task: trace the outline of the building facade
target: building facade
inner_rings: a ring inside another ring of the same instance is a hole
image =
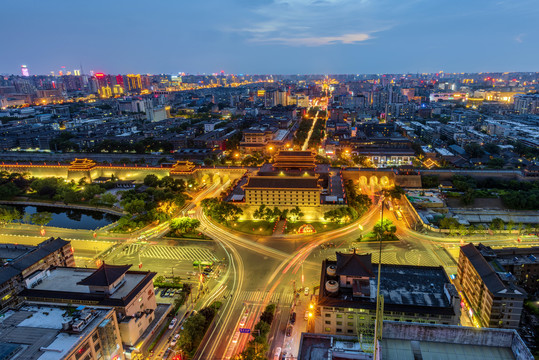
[[[258,206],[263,204],[267,206],[288,206],[311,207],[320,205],[320,196],[322,188],[319,184],[318,177],[316,176],[297,177],[284,175],[278,176],[254,176],[249,178],[248,182],[244,186],[246,205]]]
[[[372,337],[376,316],[376,303],[377,267],[371,263],[371,254],[359,255],[355,253],[347,254],[337,252],[336,261],[323,260],[319,294],[316,300],[314,319],[308,326],[313,333],[350,335]],[[457,293],[442,267],[433,267],[394,265],[382,264],[380,284],[380,292],[384,297],[384,320],[438,324],[458,325],[460,316],[460,301]]]
[[[27,286],[34,284],[35,274],[41,271],[44,271],[56,266],[71,267],[75,266],[75,262],[70,242],[59,238],[54,239],[53,237],[35,246],[20,245],[12,244],[0,244],[0,258],[4,265],[0,270],[0,310],[17,305],[19,300],[17,295]]]
[[[153,278],[157,273],[138,271],[129,271],[131,265],[119,266],[104,264],[98,269],[76,268],[57,268],[44,273],[39,283],[22,291],[21,295],[28,301],[43,302],[68,303],[86,305],[94,305],[114,307],[118,318],[120,332],[123,343],[129,346],[134,346],[155,318],[156,301],[153,284]]]
[[[458,265],[457,280],[463,295],[470,309],[470,313],[483,327],[518,329],[523,306],[523,302],[526,297],[526,292],[512,283],[511,275],[503,271],[497,272],[473,244],[468,244],[460,248]]]

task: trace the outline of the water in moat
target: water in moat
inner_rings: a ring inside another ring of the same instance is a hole
[[[98,211],[56,207],[40,206],[11,206],[11,207],[15,208],[23,215],[26,213],[33,214],[37,212],[48,212],[52,214],[52,221],[46,225],[49,226],[74,229],[81,229],[94,230],[110,224],[118,220],[119,216],[114,215]]]

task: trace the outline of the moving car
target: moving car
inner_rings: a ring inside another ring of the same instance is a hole
[[[280,360],[281,351],[282,351],[281,347],[277,347],[274,353],[274,355],[273,359],[276,360]]]
[[[240,334],[239,330],[238,332],[236,332],[232,339],[232,343],[237,343],[240,335]]]
[[[309,311],[305,311],[304,319],[307,320],[308,320],[309,316]]]
[[[173,329],[176,324],[177,320],[177,318],[173,318],[168,328],[171,329]]]
[[[239,325],[241,327],[243,327],[245,324],[247,319],[247,315],[244,315],[241,319]]]
[[[309,295],[309,289],[310,291],[309,287],[305,287],[304,292],[304,293],[306,296]]]

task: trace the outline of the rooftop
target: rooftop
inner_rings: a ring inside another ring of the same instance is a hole
[[[115,283],[119,279],[130,269],[131,265],[111,265],[103,263],[101,267],[96,270],[90,275],[76,284],[80,285],[95,286],[107,287]]]
[[[414,360],[418,359],[431,360],[449,360],[453,359],[474,360],[479,359],[502,360],[533,360],[533,356],[516,331],[507,329],[475,328],[447,325],[404,323],[389,321],[384,321],[383,326],[382,340],[380,342],[381,360]],[[302,333],[298,360],[334,360],[341,359],[368,360],[372,359],[372,355],[361,351],[356,337],[350,336]]]
[[[4,245],[0,248],[0,257],[7,259],[11,256],[14,256],[8,264],[0,268],[0,284],[3,284],[33,265],[52,253],[71,243],[60,238],[51,238],[44,241],[36,246],[25,246],[8,244]]]
[[[99,305],[112,306],[124,306],[128,304],[132,298],[140,292],[148,282],[151,282],[156,273],[137,271],[127,271],[124,278],[125,282],[120,286],[111,294],[91,293],[89,286],[80,284],[81,281],[89,277],[97,269],[78,268],[60,267],[51,270],[48,276],[43,278],[41,283],[37,284],[32,288],[23,290],[21,295],[31,299],[51,298],[60,299],[75,299],[81,301],[90,301]]]
[[[85,308],[81,311],[70,310],[67,306],[39,306],[27,304],[16,311],[10,310],[0,320],[0,333],[3,343],[0,343],[0,354],[4,355],[6,359],[15,352],[18,359],[33,360],[52,360],[61,359],[76,346],[109,315],[112,309]],[[79,332],[62,330],[64,323],[68,323],[77,319],[84,313],[91,314],[84,328]]]
[[[437,267],[398,265],[382,264],[382,276],[380,280],[380,291],[384,296],[384,304],[386,311],[423,312],[451,315],[455,314],[447,289],[452,286],[443,268]],[[324,288],[327,280],[337,280],[340,275],[338,261],[325,260],[322,265],[323,270],[332,265],[337,266],[336,276],[331,276],[324,270],[321,276],[321,283],[318,304],[322,306],[331,306],[338,307],[372,309],[376,307],[375,291],[378,271],[378,264],[372,264],[372,277],[370,278],[371,296],[355,296],[352,287],[339,287],[338,293],[330,293]],[[346,270],[346,276],[354,276],[354,272],[348,270],[355,269],[360,276],[364,277],[366,273],[364,268],[358,265]],[[368,265],[370,265],[370,255],[353,255],[347,259],[362,260],[368,258]]]
[[[249,178],[248,183],[242,187],[245,189],[308,189],[315,190],[320,189],[317,177],[301,177],[279,176],[254,176]]]
[[[518,288],[510,284],[504,284],[493,268],[475,246],[471,243],[460,248],[463,255],[466,256],[481,278],[484,283],[492,294],[495,294],[509,296],[524,296],[525,294],[524,290]]]

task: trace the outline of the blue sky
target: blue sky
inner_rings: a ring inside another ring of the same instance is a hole
[[[32,74],[41,74],[59,70],[63,65],[68,69],[79,68],[81,62],[85,71],[93,70],[109,73],[211,73],[223,70],[228,73],[262,74],[434,72],[539,71],[539,0],[239,0],[95,0],[91,1],[69,0],[3,0],[0,4],[0,32],[3,36],[0,45],[0,73],[20,73],[20,64],[27,64]]]

